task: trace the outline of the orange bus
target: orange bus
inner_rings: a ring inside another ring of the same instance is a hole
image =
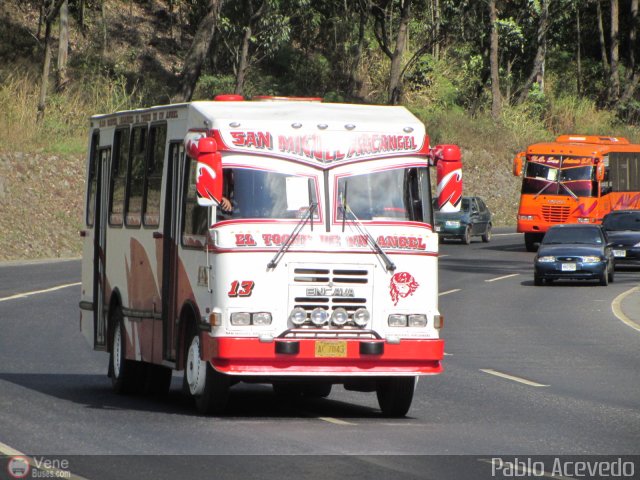
[[[604,215],[612,210],[640,208],[640,145],[630,143],[626,138],[618,137],[575,135],[561,135],[553,142],[539,143],[528,146],[527,150],[516,155],[513,162],[513,172],[515,176],[523,176],[522,186],[517,221],[517,231],[523,233],[526,249],[533,252],[550,226],[565,223],[600,223]]]

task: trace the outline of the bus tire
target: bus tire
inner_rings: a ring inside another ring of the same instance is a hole
[[[536,242],[538,241],[537,236],[536,234],[529,233],[525,233],[524,235],[525,247],[528,252],[533,252],[537,251]]]
[[[308,398],[327,398],[331,394],[332,388],[332,384],[324,382],[319,382],[317,383],[311,383],[304,386],[302,390],[303,395]]]
[[[124,326],[124,321],[121,309],[117,307],[112,317],[113,327],[111,338],[111,343],[109,363],[109,375],[111,378],[113,390],[119,394],[133,393],[141,390],[143,384],[142,373],[144,373],[144,367],[141,363],[126,359],[126,332]]]
[[[185,364],[185,371],[184,375],[189,393],[194,399],[198,411],[203,414],[222,414],[226,408],[229,396],[230,382],[228,376],[214,370],[208,361],[202,361],[201,356],[200,338],[194,327],[187,337],[188,341],[185,350],[186,355]]]
[[[378,381],[376,392],[379,406],[384,416],[389,417],[404,417],[408,411],[411,405],[415,388],[416,381],[416,377],[388,377]]]

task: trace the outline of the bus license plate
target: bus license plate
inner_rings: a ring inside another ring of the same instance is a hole
[[[626,250],[613,250],[613,253],[614,257],[626,257]]]
[[[315,341],[315,357],[321,357],[325,358],[332,357],[347,357],[347,341]]]
[[[563,263],[561,267],[561,270],[564,271],[576,271],[576,264],[574,263]]]

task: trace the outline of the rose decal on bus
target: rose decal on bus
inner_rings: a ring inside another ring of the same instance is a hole
[[[405,298],[414,293],[417,289],[420,286],[413,276],[407,272],[400,272],[393,275],[390,282],[390,294],[395,307],[400,298]]]

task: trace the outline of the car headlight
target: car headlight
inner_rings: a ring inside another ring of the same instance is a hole
[[[549,263],[557,261],[555,256],[542,256],[540,257],[539,257],[535,260],[539,263]]]
[[[597,263],[601,261],[601,258],[598,256],[586,256],[582,257],[582,262],[585,263]]]
[[[447,220],[445,223],[446,226],[451,227],[460,227],[460,221],[456,220]]]
[[[634,245],[632,246],[635,247],[640,247],[640,242],[639,242]]]

